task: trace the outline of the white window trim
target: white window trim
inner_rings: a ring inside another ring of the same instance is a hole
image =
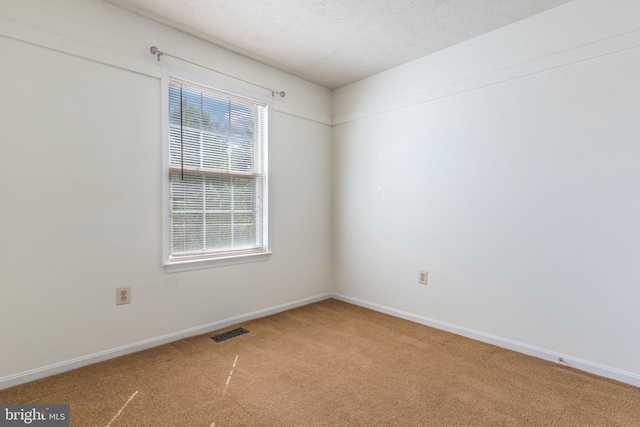
[[[162,263],[166,273],[170,273],[202,269],[254,262],[267,261],[272,254],[271,209],[271,181],[270,177],[271,137],[272,98],[268,97],[210,80],[201,76],[163,66],[161,85],[162,147],[162,213],[162,234],[163,256]],[[169,76],[171,76],[187,80],[217,89],[264,102],[267,106],[267,118],[266,122],[267,146],[264,152],[265,158],[264,162],[266,197],[264,201],[267,205],[265,212],[265,226],[267,230],[266,251],[262,253],[230,255],[225,257],[207,258],[194,260],[169,262],[169,242],[170,216],[169,190],[170,184],[168,171],[169,167],[169,151],[170,147],[169,132]]]

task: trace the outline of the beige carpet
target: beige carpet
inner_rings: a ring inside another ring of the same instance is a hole
[[[249,333],[218,343],[209,338],[213,333],[191,338],[5,390],[0,390],[0,403],[69,403],[72,426],[482,426],[640,426],[640,389],[427,327],[334,300],[322,302],[241,324]]]

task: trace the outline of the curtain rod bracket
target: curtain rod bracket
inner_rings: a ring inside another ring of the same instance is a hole
[[[233,76],[207,67],[190,61],[170,54],[165,53],[161,51],[155,46],[150,46],[150,53],[157,57],[157,61],[160,61],[160,56],[165,55],[201,68],[203,68],[214,72],[252,85],[270,91],[274,98],[276,94],[283,99],[286,95],[285,91],[279,91],[268,88]]]
[[[162,54],[162,52],[155,46],[151,46],[150,51],[151,53],[157,57],[157,61],[160,61],[160,57]]]

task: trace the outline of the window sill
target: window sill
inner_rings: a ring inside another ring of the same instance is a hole
[[[267,261],[273,253],[271,251],[266,253],[243,255],[214,259],[208,259],[168,263],[164,263],[165,273],[171,273],[219,267],[224,266],[254,262]]]

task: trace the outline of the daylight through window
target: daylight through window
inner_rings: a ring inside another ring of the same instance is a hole
[[[216,259],[264,253],[268,251],[266,182],[267,106],[264,102],[239,96],[178,78],[168,77],[168,117],[169,126],[168,172],[169,187],[168,226],[168,264],[207,259]]]

